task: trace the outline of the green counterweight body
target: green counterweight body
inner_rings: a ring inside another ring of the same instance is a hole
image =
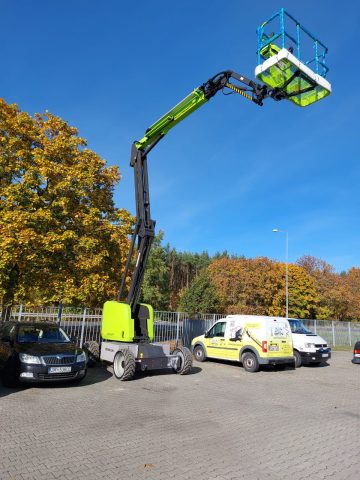
[[[106,301],[103,307],[103,314],[101,328],[101,336],[103,340],[125,342],[133,342],[134,338],[136,335],[136,326],[133,318],[132,317],[131,309],[129,304],[123,302],[111,301]],[[151,342],[154,338],[154,313],[152,307],[149,305],[140,304],[147,308],[149,317],[146,322],[148,337]]]

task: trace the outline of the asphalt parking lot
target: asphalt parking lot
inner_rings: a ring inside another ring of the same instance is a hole
[[[81,385],[27,387],[15,389],[0,388],[0,480],[41,479],[196,479],[212,480],[265,479],[355,479],[359,474],[360,426],[360,365],[352,365],[350,352],[334,352],[329,366],[318,368],[310,367],[281,371],[270,368],[255,374],[247,373],[237,364],[209,362],[196,363],[192,375],[182,377],[171,373],[165,374],[139,375],[131,382],[119,382],[103,367],[90,368],[87,377]]]

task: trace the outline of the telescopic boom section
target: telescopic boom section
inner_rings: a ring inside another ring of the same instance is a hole
[[[151,219],[147,161],[147,155],[150,151],[167,133],[172,128],[203,105],[219,91],[228,88],[261,106],[263,99],[270,95],[269,91],[266,86],[258,84],[232,71],[228,70],[216,75],[197,88],[172,109],[146,130],[144,137],[132,145],[130,164],[134,169],[136,212],[137,220],[118,296],[118,300],[122,299],[135,248],[137,242],[136,262],[131,279],[130,289],[126,301],[131,307],[133,318],[136,324],[139,317],[143,315],[138,301],[150,249],[155,233],[155,221]],[[247,87],[231,83],[231,78]]]

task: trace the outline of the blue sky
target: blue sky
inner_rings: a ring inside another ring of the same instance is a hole
[[[328,62],[333,95],[309,108],[300,109],[285,101],[278,103],[269,100],[261,108],[237,95],[224,97],[221,93],[170,132],[149,155],[149,174],[152,216],[170,244],[180,250],[216,252],[226,250],[249,257],[264,256],[284,261],[284,237],[271,231],[275,227],[289,231],[289,261],[295,261],[305,253],[324,259],[340,271],[360,265],[359,183],[360,178],[357,80],[359,76],[359,62],[355,55],[360,8],[356,0],[346,1],[346,10],[333,1],[271,2],[259,1],[252,5],[233,0],[222,3],[210,0],[172,2],[161,0],[131,2],[112,0],[2,0],[0,95],[8,102],[14,102],[31,114],[48,110],[77,127],[89,146],[110,163],[119,166],[123,177],[115,192],[116,205],[135,212],[133,174],[129,164],[131,142],[140,138],[148,127],[195,88],[219,71],[230,68],[253,79],[256,62],[256,27],[282,6],[286,8],[329,47]]]

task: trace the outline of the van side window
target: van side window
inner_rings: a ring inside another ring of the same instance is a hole
[[[209,339],[210,338],[217,337],[224,337],[225,333],[226,322],[219,322],[212,327],[208,334]]]

